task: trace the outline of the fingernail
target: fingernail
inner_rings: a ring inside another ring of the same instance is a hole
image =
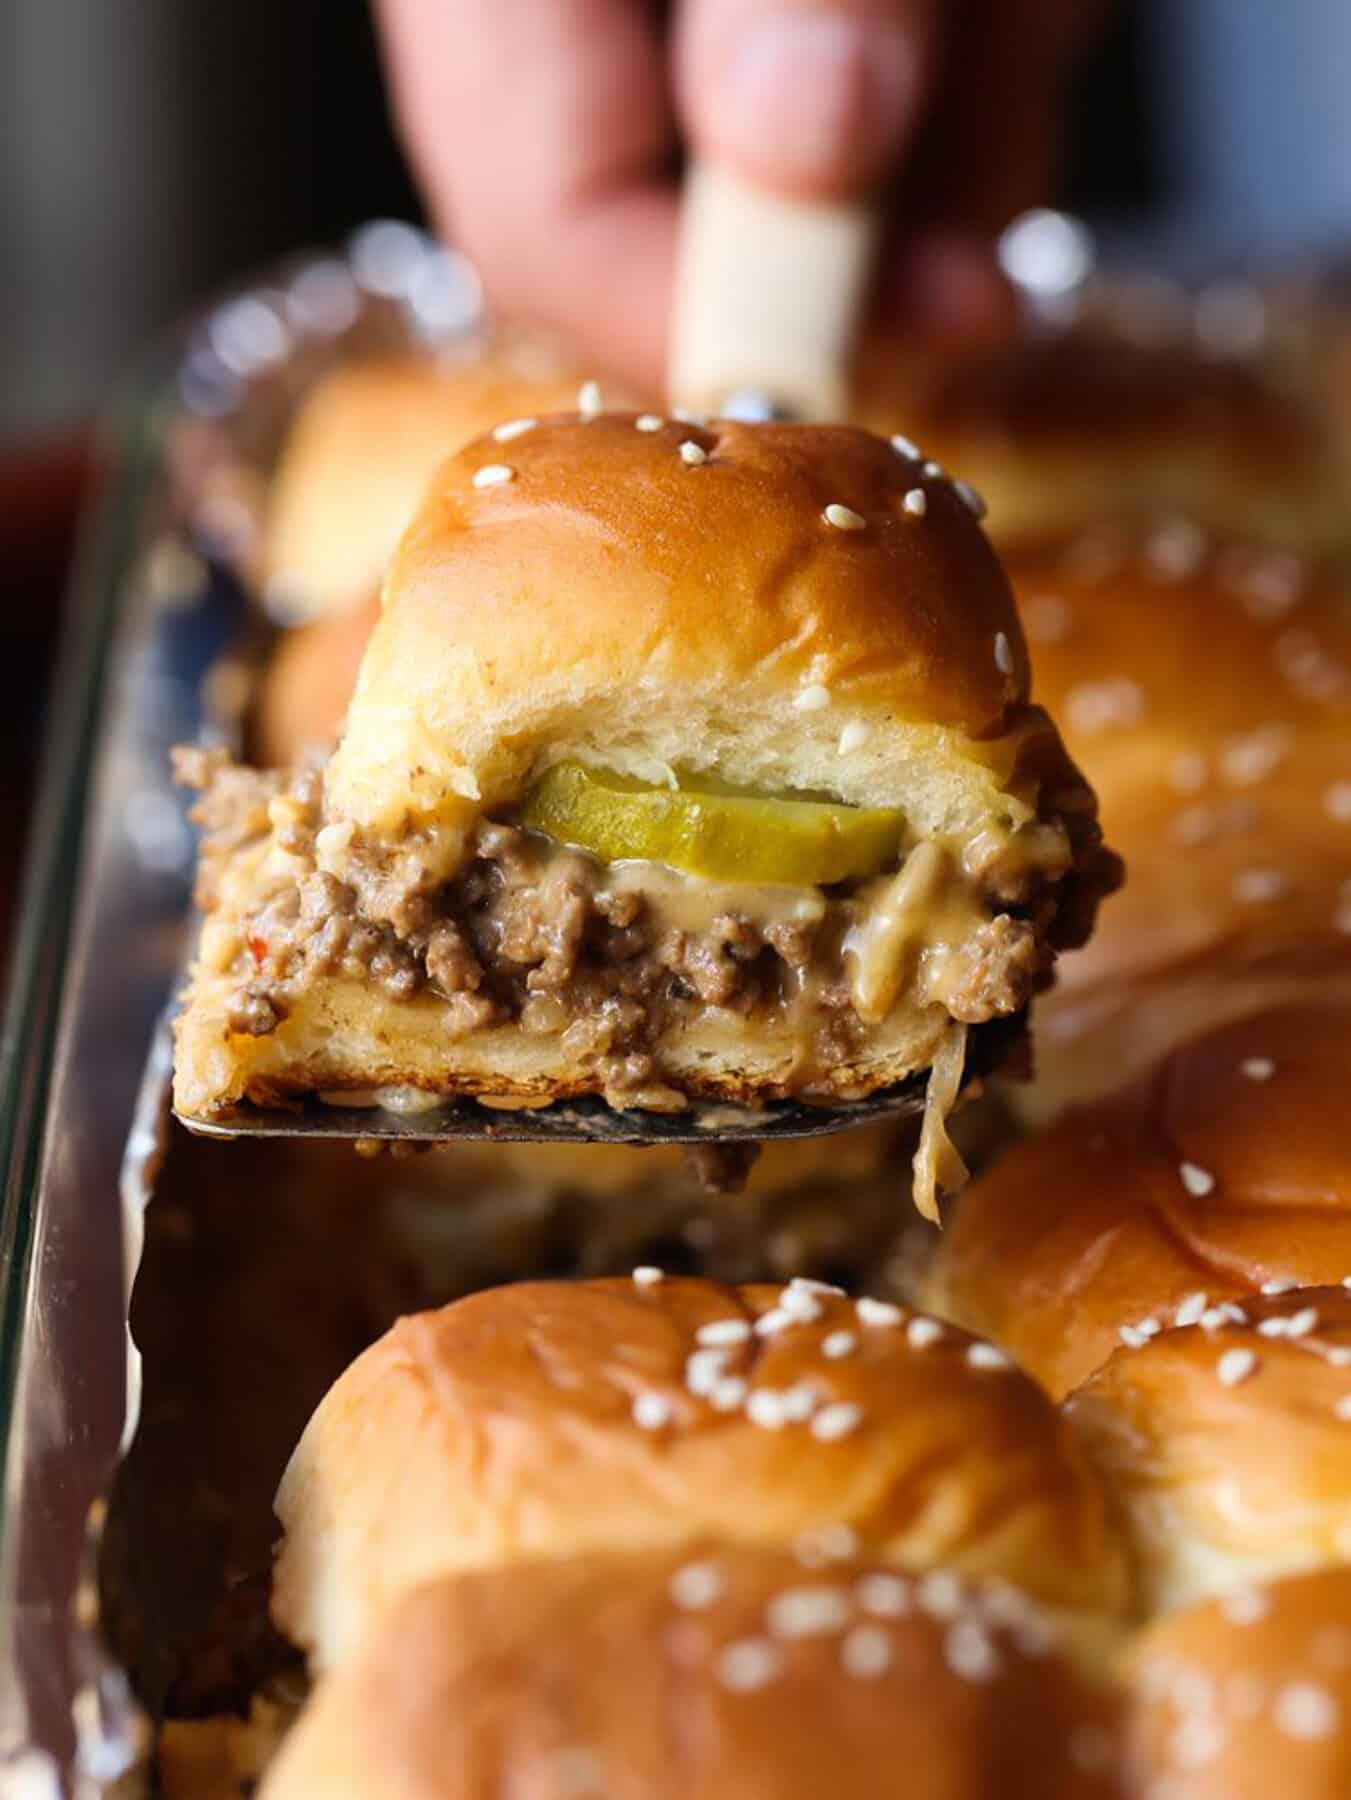
[[[708,109],[719,153],[752,176],[775,186],[816,195],[846,193],[878,177],[898,150],[909,125],[918,82],[918,61],[910,36],[896,26],[829,13],[775,13],[751,25],[731,44]]]

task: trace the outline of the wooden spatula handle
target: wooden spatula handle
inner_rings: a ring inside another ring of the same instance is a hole
[[[695,162],[687,176],[683,201],[668,386],[673,405],[715,412],[731,392],[748,388],[762,392],[785,411],[810,420],[839,417],[846,401],[846,375],[870,273],[875,243],[875,214],[866,204],[825,204],[789,200],[753,187],[714,165]]]

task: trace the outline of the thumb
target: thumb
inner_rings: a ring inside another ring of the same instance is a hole
[[[933,0],[683,0],[675,45],[675,86],[684,133],[696,154],[718,162],[749,181],[799,198],[849,198],[885,175],[919,121],[934,55]]]

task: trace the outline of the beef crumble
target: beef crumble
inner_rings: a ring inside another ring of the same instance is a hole
[[[856,1012],[840,949],[851,909],[848,891],[834,905],[819,890],[754,915],[733,905],[710,916],[664,900],[661,886],[627,885],[595,860],[508,824],[484,820],[475,831],[469,861],[447,882],[414,832],[393,849],[361,846],[348,823],[324,823],[320,773],[256,774],[209,754],[179,757],[179,778],[203,790],[194,816],[206,828],[197,896],[204,910],[217,904],[221,867],[242,849],[269,839],[257,906],[246,916],[231,971],[238,979],[229,1029],[261,1036],[275,1029],[306,986],[328,975],[372,979],[397,1001],[435,993],[448,1037],[514,1021],[525,1034],[560,1034],[566,1055],[591,1059],[611,1105],[680,1105],[651,1049],[668,1025],[715,1008],[740,1016],[787,1010],[804,994],[813,1004],[804,1061],[831,1068],[860,1049],[868,1029]],[[1056,854],[1024,858],[989,856],[976,899],[986,918],[951,944],[922,948],[930,997],[940,997],[952,1018],[973,1024],[1019,1011],[1049,976],[1048,922],[1057,904],[1052,884],[1068,858],[1063,840]],[[1018,896],[1005,908],[998,888]],[[812,1092],[809,1067],[799,1092]]]

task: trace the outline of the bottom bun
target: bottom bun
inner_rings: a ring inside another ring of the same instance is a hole
[[[1011,1588],[966,1586],[944,1570],[912,1582],[888,1570],[845,1564],[814,1572],[785,1552],[702,1548],[681,1555],[599,1556],[440,1580],[411,1592],[350,1663],[322,1684],[263,1785],[263,1800],[639,1800],[813,1800],[856,1792],[880,1800],[1086,1800],[1115,1793],[1116,1733],[1112,1702],[1081,1682],[1054,1651],[1049,1628]]]

